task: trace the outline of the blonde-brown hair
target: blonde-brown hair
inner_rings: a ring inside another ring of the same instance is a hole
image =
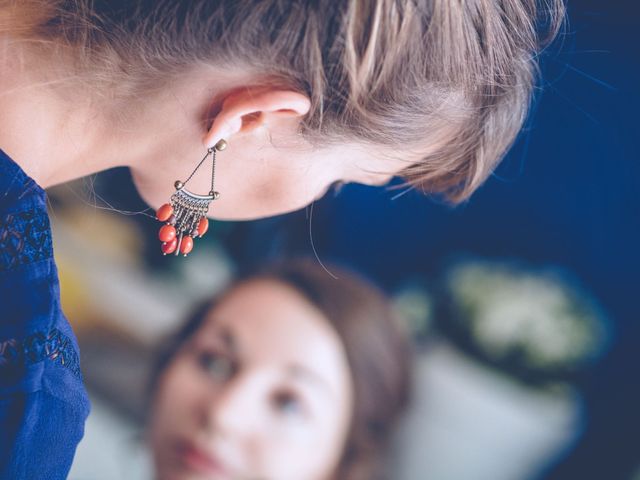
[[[557,33],[564,15],[563,0],[180,0],[0,0],[0,31],[44,45],[72,48],[78,74],[100,78],[136,97],[199,64],[247,66],[261,74],[262,82],[287,86],[308,95],[312,107],[302,120],[299,133],[316,146],[355,140],[396,151],[399,158],[410,153],[421,160],[407,166],[402,176],[428,193],[441,193],[454,202],[465,200],[489,176],[514,140],[525,119],[536,78],[536,57],[541,47]]]

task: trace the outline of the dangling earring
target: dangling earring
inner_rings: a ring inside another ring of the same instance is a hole
[[[177,257],[180,253],[186,256],[193,250],[193,238],[204,236],[210,224],[207,217],[210,201],[218,199],[220,193],[214,190],[216,151],[223,151],[228,144],[222,138],[215,146],[208,149],[206,154],[189,176],[184,182],[177,180],[174,184],[176,192],[170,197],[170,202],[161,206],[156,213],[156,219],[166,224],[160,228],[158,236],[161,242],[161,249],[164,255],[174,253]],[[190,192],[185,187],[210,154],[212,159],[211,189],[207,195],[201,195]]]

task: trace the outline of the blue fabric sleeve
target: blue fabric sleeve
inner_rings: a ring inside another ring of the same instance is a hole
[[[0,432],[0,444],[10,445],[0,476],[3,479],[39,479],[62,480],[67,478],[77,445],[82,438],[85,415],[80,401],[78,405],[69,404],[68,400],[61,400],[44,390],[27,394],[15,394],[8,398],[0,400],[0,425],[9,427]]]
[[[58,275],[53,256],[50,225],[46,209],[46,196],[43,190],[0,150],[0,479],[67,479],[77,445],[83,436],[84,424],[90,409],[80,370],[78,345],[70,325],[61,309]]]

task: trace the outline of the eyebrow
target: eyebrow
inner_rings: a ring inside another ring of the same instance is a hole
[[[233,334],[227,327],[222,327],[220,330],[220,336],[222,340],[226,347],[230,349],[232,352],[236,353],[238,349],[237,343]]]
[[[291,364],[286,368],[287,374],[295,379],[316,385],[330,396],[334,396],[334,393],[326,379],[313,371],[307,368],[297,364]]]
[[[231,353],[236,354],[238,353],[238,347],[237,342],[234,335],[231,330],[225,326],[221,326],[216,322],[212,331],[210,335],[214,338],[219,339],[223,344],[225,348],[229,349]]]

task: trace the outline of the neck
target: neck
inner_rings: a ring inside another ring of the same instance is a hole
[[[199,155],[202,150],[203,133],[210,122],[212,99],[217,98],[219,92],[228,91],[245,76],[244,72],[220,72],[202,68],[139,95],[122,79],[117,86],[101,87],[74,78],[72,62],[64,62],[62,54],[32,56],[0,35],[0,146],[28,175],[45,188],[118,166],[127,166],[146,175],[139,175],[140,182],[149,181],[156,171],[160,174],[181,159]]]
[[[109,120],[96,105],[90,94],[83,94],[81,89],[75,88],[55,73],[56,69],[31,68],[35,63],[20,49],[14,47],[5,39],[0,52],[0,147],[32,178],[41,186],[45,188],[120,165],[126,165],[140,147],[130,142],[124,129],[115,130],[107,128]],[[115,145],[127,145],[127,151],[116,151]]]

